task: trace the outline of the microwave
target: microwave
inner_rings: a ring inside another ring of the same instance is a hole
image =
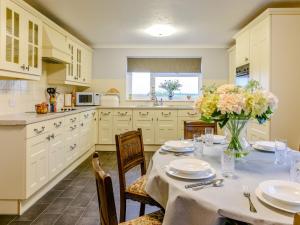
[[[88,92],[76,92],[76,106],[89,106],[100,105],[101,103],[101,95],[100,93]]]

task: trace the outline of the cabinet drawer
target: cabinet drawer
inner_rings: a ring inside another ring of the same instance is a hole
[[[200,117],[200,114],[195,110],[178,110],[178,117]]]
[[[150,110],[134,110],[133,112],[133,116],[134,120],[139,120],[141,121],[146,120],[150,120],[154,118],[155,116],[155,112]]]
[[[156,112],[157,114],[157,119],[160,120],[177,120],[177,110],[160,110]]]
[[[83,121],[87,121],[92,119],[92,111],[88,111],[80,113],[80,120]]]
[[[64,117],[52,120],[49,121],[49,126],[51,131],[55,131],[60,130],[64,127],[64,118],[62,118]]]
[[[113,111],[111,110],[99,110],[99,119],[110,118],[113,116]]]
[[[114,110],[113,113],[114,116],[128,116],[132,115],[132,110],[120,109],[116,110]]]
[[[65,117],[65,121],[66,125],[75,124],[79,122],[80,120],[80,114],[75,114],[73,115],[67,116]]]
[[[31,124],[27,126],[26,127],[27,138],[29,138],[37,136],[45,133],[49,131],[50,126],[49,125],[49,121],[44,121],[42,122]]]

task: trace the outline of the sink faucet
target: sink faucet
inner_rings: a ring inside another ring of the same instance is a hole
[[[154,98],[153,106],[159,106],[159,104],[158,100],[156,96],[153,96]]]

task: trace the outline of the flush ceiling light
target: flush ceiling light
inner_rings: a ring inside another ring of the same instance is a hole
[[[171,25],[165,24],[157,24],[155,25],[154,25],[145,30],[145,32],[152,36],[157,37],[164,37],[172,35],[174,32],[175,34],[175,29]]]

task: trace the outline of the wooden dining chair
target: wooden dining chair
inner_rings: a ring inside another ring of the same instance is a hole
[[[193,139],[193,135],[196,134],[204,134],[205,132],[205,128],[213,128],[216,135],[217,131],[217,123],[208,123],[200,121],[196,121],[190,122],[184,121],[184,139]]]
[[[142,131],[140,128],[136,131],[130,131],[119,135],[115,135],[117,155],[120,189],[120,222],[125,221],[126,215],[126,200],[129,199],[140,202],[140,216],[144,215],[145,211],[145,204],[154,205],[160,207],[162,207],[145,192],[146,178],[146,169],[144,151],[143,140],[142,135]],[[141,173],[141,177],[140,177],[126,188],[126,179],[125,175],[128,171],[137,166],[140,166]]]
[[[99,161],[99,157],[98,153],[93,153],[92,165],[96,180],[97,192],[99,208],[100,219],[101,225],[116,225],[118,224],[116,211],[114,198],[113,191],[112,180],[109,174],[105,173],[101,167]],[[120,225],[161,225],[163,220],[163,216],[164,216],[162,211],[158,211],[123,223]]]
[[[294,220],[293,225],[300,225],[300,213],[299,212],[294,215]]]

